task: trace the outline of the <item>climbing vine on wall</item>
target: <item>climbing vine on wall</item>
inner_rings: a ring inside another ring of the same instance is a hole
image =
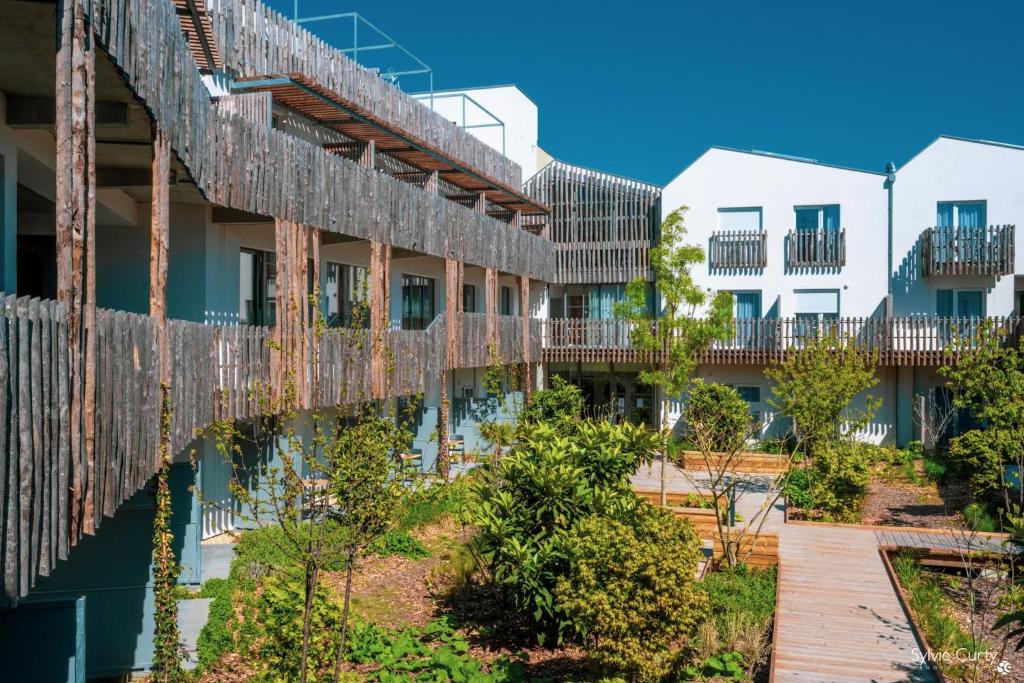
[[[154,650],[152,665],[152,676],[155,681],[167,682],[179,680],[181,676],[177,605],[174,592],[180,570],[172,549],[173,534],[170,523],[171,515],[171,496],[169,484],[169,474],[171,458],[170,445],[170,427],[171,421],[170,392],[168,384],[163,384],[160,424],[160,467],[157,474],[155,495],[156,509],[153,532],[155,621]]]

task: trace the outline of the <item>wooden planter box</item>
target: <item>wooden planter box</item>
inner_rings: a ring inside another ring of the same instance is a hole
[[[753,452],[740,452],[733,457],[732,470],[738,473],[774,475],[784,473],[788,467],[789,459],[785,456]],[[683,460],[682,464],[684,469],[706,471],[708,467],[704,455],[697,451],[683,451]],[[712,456],[718,458],[717,462],[712,462],[712,470],[717,472],[721,467],[721,462],[728,457],[726,453],[719,453]]]

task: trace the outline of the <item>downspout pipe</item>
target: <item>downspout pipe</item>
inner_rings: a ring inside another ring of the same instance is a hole
[[[896,178],[896,165],[891,161],[886,164],[885,170],[886,174],[885,186],[888,196],[887,219],[887,293],[891,300],[893,292],[893,243],[894,239],[893,208],[894,186]]]

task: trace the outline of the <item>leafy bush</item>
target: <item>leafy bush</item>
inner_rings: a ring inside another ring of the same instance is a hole
[[[401,498],[396,527],[403,530],[412,530],[440,520],[446,517],[459,517],[464,514],[469,493],[469,484],[463,479],[450,482],[434,482],[430,485],[412,490]]]
[[[750,430],[749,406],[732,387],[722,384],[705,382],[696,378],[691,384],[688,395],[685,415],[688,438],[698,445],[698,450],[710,452],[717,451],[731,453],[741,449]]]
[[[534,392],[531,401],[523,410],[521,419],[524,423],[535,424],[543,422],[554,424],[567,423],[581,418],[584,408],[584,401],[582,393],[578,387],[565,381],[562,377],[555,374],[552,378],[551,387]]]
[[[540,642],[551,636],[560,637],[569,625],[554,596],[555,584],[569,569],[566,541],[574,525],[593,514],[613,515],[639,505],[629,486],[629,477],[641,462],[649,462],[658,442],[657,435],[641,427],[625,424],[614,426],[604,422],[581,421],[574,426],[571,434],[563,434],[546,422],[523,426],[520,441],[489,475],[475,484],[479,550],[493,581],[499,585],[510,608],[534,622]]]
[[[197,641],[198,668],[202,670],[214,663],[234,647],[234,638],[229,623],[234,613],[233,604],[234,583],[230,580],[222,579],[209,579],[203,584],[200,596],[204,598],[213,598],[209,608],[207,621],[201,631]]]
[[[742,666],[748,671],[755,669],[764,659],[775,608],[777,572],[774,568],[762,571],[752,571],[742,564],[732,569],[725,568],[707,575],[699,584],[707,596],[710,604],[710,619],[700,627],[703,632],[713,634],[705,638],[710,641],[698,653],[701,657],[695,669],[691,666],[687,671],[692,675],[696,671],[702,676],[710,675],[711,671],[707,666],[707,660],[714,655],[739,655]]]
[[[266,580],[263,585],[263,592],[258,604],[258,622],[262,628],[264,637],[260,638],[258,663],[264,668],[264,674],[272,680],[297,680],[300,676],[303,635],[303,609],[305,601],[305,589],[302,581],[294,577],[276,576]],[[319,681],[329,670],[332,675],[343,612],[325,587],[318,586],[313,597],[313,608],[310,613],[309,668],[309,681]]]
[[[851,441],[840,441],[819,446],[811,461],[805,467],[789,473],[785,490],[791,505],[807,510],[819,511],[826,519],[853,520],[867,491],[873,449],[864,444]]]
[[[744,666],[742,654],[736,652],[727,652],[710,656],[699,665],[691,665],[686,668],[685,674],[686,680],[742,681],[747,680],[747,672]]]
[[[284,530],[278,524],[269,524],[262,527],[250,530],[242,534],[235,548],[236,560],[232,565],[231,572],[232,578],[242,581],[257,580],[278,572],[301,571],[300,559],[294,549],[295,545],[286,539]],[[337,548],[341,544],[336,541],[345,533],[343,528],[335,522],[329,520],[324,522],[326,535],[330,538],[324,547]],[[337,571],[343,569],[345,564],[344,558],[340,553],[332,556],[325,556],[323,568],[328,571]]]
[[[408,531],[394,528],[370,543],[367,548],[370,553],[383,556],[400,556],[415,560],[425,558],[430,554],[426,547],[418,540],[410,535]]]
[[[972,530],[980,532],[996,532],[1000,531],[1000,527],[998,518],[990,513],[985,506],[977,502],[969,503],[963,510],[962,513],[966,525]]]
[[[355,624],[352,630],[352,642],[347,655],[349,661],[372,669],[367,676],[368,680],[405,683],[410,680],[420,680],[483,683],[523,680],[523,665],[505,656],[490,664],[489,672],[483,672],[480,662],[468,656],[469,643],[453,629],[453,624],[444,618],[430,623],[422,629],[407,629],[392,631],[370,624]]]
[[[594,515],[582,520],[569,535],[567,545],[570,561],[567,575],[560,577],[555,590],[555,597],[576,630],[590,646],[589,654],[604,669],[622,673],[635,681],[658,681],[669,671],[676,656],[670,646],[680,639],[689,637],[705,613],[707,598],[695,586],[694,576],[699,554],[699,542],[692,527],[678,520],[668,511],[642,503],[622,521]]]
[[[1014,461],[1020,457],[1021,443],[1012,438],[1012,434],[1006,431],[974,429],[954,438],[950,441],[949,452],[949,460],[960,476],[967,479],[973,494],[980,497],[1001,495],[1004,489],[1003,473],[1004,463]]]

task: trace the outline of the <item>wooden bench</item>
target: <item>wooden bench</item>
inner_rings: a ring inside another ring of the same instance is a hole
[[[788,469],[790,459],[786,456],[764,453],[746,452],[741,452],[733,456],[729,469],[737,473],[775,475],[783,473]],[[703,454],[697,451],[683,451],[682,462],[683,469],[704,471],[708,471],[708,464]],[[712,471],[716,472],[721,470],[724,462],[729,456],[723,453],[711,454],[716,460],[712,461]]]

